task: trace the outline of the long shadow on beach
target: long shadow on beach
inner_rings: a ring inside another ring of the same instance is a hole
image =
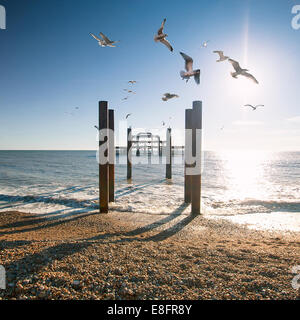
[[[125,233],[120,232],[103,234],[92,238],[78,240],[76,243],[62,243],[45,249],[40,252],[28,255],[23,258],[6,265],[4,266],[8,271],[19,270],[27,270],[27,274],[14,275],[20,280],[28,276],[28,272],[31,273],[36,272],[54,261],[58,261],[63,259],[66,257],[82,251],[92,245],[98,243],[120,243],[137,241],[141,242],[156,241],[162,241],[176,234],[191,222],[196,217],[189,215],[171,227],[162,231],[155,235],[142,239],[135,236],[148,232],[179,217],[188,205],[182,203],[171,215],[147,225]],[[126,238],[117,239],[115,240],[110,238],[122,236]],[[9,247],[13,247],[14,242],[7,243]],[[2,248],[6,248],[6,242],[4,240]],[[70,220],[80,219],[83,216],[80,216]],[[59,221],[51,225],[59,224]],[[113,241],[104,241],[110,239]]]

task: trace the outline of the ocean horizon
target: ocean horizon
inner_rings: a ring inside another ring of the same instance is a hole
[[[298,183],[300,178],[300,152],[236,152],[220,153],[222,152],[204,151],[204,168],[202,176],[202,214],[209,218],[221,218],[256,228],[300,231],[299,219],[300,207],[300,188]],[[75,212],[81,211],[85,212],[98,210],[98,165],[96,159],[96,151],[68,150],[31,150],[5,151],[1,150],[0,155],[0,212],[12,210],[40,214],[50,213],[54,215],[61,213],[71,216]],[[126,155],[119,155],[120,164],[116,164],[116,202],[111,205],[111,210],[137,213],[160,214],[172,214],[183,202],[184,185],[183,172],[183,156],[180,152],[174,156],[173,175],[172,180],[165,180],[165,164],[159,164],[158,156],[153,155],[152,160],[153,164],[148,164],[148,157],[133,157],[133,178],[129,183],[126,178]],[[182,214],[189,214],[190,209],[186,208]]]

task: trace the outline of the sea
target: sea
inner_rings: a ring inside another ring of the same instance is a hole
[[[268,152],[248,151],[204,152],[202,180],[202,214],[209,219],[222,219],[251,228],[269,230],[300,232],[300,152]],[[0,213],[6,211],[18,211],[51,217],[60,216],[71,217],[75,214],[96,211],[98,207],[99,192],[98,183],[98,167],[96,151],[0,151]],[[132,178],[129,182],[126,177],[126,155],[119,154],[115,168],[115,202],[110,205],[111,210],[154,215],[171,215],[184,205],[184,157],[180,150],[173,155],[172,180],[165,179],[166,164],[158,155],[133,157]],[[185,206],[181,214],[190,214],[190,206]]]

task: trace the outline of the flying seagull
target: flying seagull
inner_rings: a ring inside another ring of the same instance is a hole
[[[126,96],[128,97],[125,97],[122,99],[123,101],[128,99],[130,97]]]
[[[185,78],[187,83],[189,79],[190,79],[190,77],[194,76],[195,82],[198,84],[200,84],[200,69],[194,70],[193,69],[193,59],[187,55],[181,52],[180,53],[183,58],[184,58],[185,62],[185,66],[186,72],[181,70],[180,75],[184,81]]]
[[[246,107],[251,107],[253,110],[254,112],[257,108],[261,107],[264,107],[264,105],[258,105],[254,106],[249,104],[243,105]]]
[[[99,131],[99,130],[98,126],[95,125],[94,127]]]
[[[101,32],[100,31],[100,36],[103,38],[101,39],[93,34],[91,32],[90,34],[93,38],[97,40],[99,45],[103,47],[115,47],[114,43],[120,42],[118,41],[112,41],[108,38]]]
[[[123,90],[129,93],[135,94],[137,93],[131,90],[125,89]]]
[[[172,53],[173,49],[170,43],[165,38],[169,36],[163,32],[164,26],[166,21],[166,17],[163,21],[161,26],[154,38],[155,43],[156,42],[160,42],[166,46]]]
[[[165,122],[163,120],[162,122],[162,126],[165,126]]]
[[[131,84],[132,84],[132,85],[138,82],[134,80],[130,80],[130,81],[127,82]]]
[[[259,83],[253,75],[247,72],[248,71],[250,71],[246,69],[242,69],[237,61],[234,60],[229,58],[228,60],[232,65],[235,70],[235,72],[231,72],[231,76],[234,78],[237,78],[239,75],[244,76],[253,81],[257,84]]]
[[[209,40],[208,40],[206,41],[202,44],[203,49],[204,47],[205,49],[208,45]]]
[[[217,53],[219,56],[219,60],[215,61],[218,62],[220,62],[225,61],[230,58],[228,56],[224,56],[224,55],[223,51],[219,51],[215,50],[217,51],[213,51],[213,53]]]
[[[126,118],[127,120],[130,115],[131,117],[131,113],[130,113],[126,115]]]
[[[162,98],[163,101],[169,101],[167,100],[177,97],[175,98],[179,98],[180,97],[176,94],[165,93],[163,97]]]

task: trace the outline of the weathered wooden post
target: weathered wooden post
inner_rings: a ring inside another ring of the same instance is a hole
[[[193,110],[191,109],[186,109],[185,112],[185,170],[184,175],[185,173],[184,180],[184,199],[185,203],[191,203],[191,193],[192,181],[192,177],[191,175],[187,175],[187,171],[191,166],[192,165],[187,163],[187,157],[188,153],[190,157],[191,153],[191,147],[192,143],[191,139],[191,135],[189,134],[192,129],[192,122]]]
[[[115,145],[114,124],[114,110],[109,110],[109,115],[108,113],[109,119],[109,130],[110,128],[109,135],[109,202],[114,202],[114,198],[115,178]]]
[[[105,151],[104,156],[100,152],[100,147],[108,142],[108,112],[107,101],[100,101],[99,104],[99,127],[98,125],[99,131],[99,193],[100,203],[99,207],[100,209],[100,213],[108,213],[108,203],[109,197],[108,186],[109,180],[108,182],[109,177],[108,154],[108,150]],[[105,162],[103,157],[107,157]]]
[[[137,140],[136,144],[137,142],[136,156],[139,157],[140,155],[139,140],[140,136],[138,134],[137,136]]]
[[[159,136],[158,141],[158,149],[159,157],[163,156],[162,155],[162,142]]]
[[[127,179],[131,179],[132,177],[132,130],[130,126],[127,130]]]
[[[166,177],[167,179],[171,179],[172,177],[172,145],[171,132],[171,128],[169,128],[167,129],[166,142]]]
[[[202,143],[201,139],[202,133],[201,134],[202,128],[202,101],[194,101],[193,104],[192,127],[192,148],[193,156],[196,157],[194,170],[197,171],[192,174],[192,190],[191,194],[192,198],[191,197],[192,207],[192,214],[201,214],[201,171],[202,163],[201,165],[202,147]]]

